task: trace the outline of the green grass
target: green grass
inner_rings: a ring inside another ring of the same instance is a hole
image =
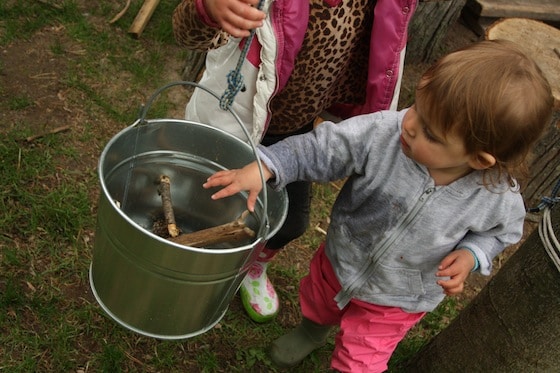
[[[112,25],[107,22],[120,10],[121,3],[107,0],[92,2],[73,0],[0,0],[0,46],[13,54],[32,45],[31,51],[42,51],[45,59],[22,58],[17,62],[26,66],[19,71],[26,84],[0,84],[0,110],[5,118],[0,129],[0,310],[0,371],[12,372],[249,372],[276,371],[267,357],[267,345],[297,323],[299,315],[297,289],[300,278],[307,272],[306,261],[296,267],[291,259],[309,256],[325,237],[313,227],[325,229],[332,204],[341,184],[315,185],[312,226],[307,234],[292,244],[271,268],[282,302],[283,311],[276,321],[263,325],[252,323],[243,312],[238,297],[233,300],[229,311],[216,327],[204,334],[185,341],[162,341],[140,336],[123,328],[103,313],[90,292],[88,273],[95,238],[96,212],[99,190],[96,168],[99,155],[105,145],[118,131],[134,122],[140,106],[153,91],[169,82],[170,60],[177,76],[186,52],[176,46],[172,36],[170,16],[178,0],[161,2],[140,39],[131,38],[126,31],[142,4],[134,1],[126,15]],[[399,347],[394,358],[395,366],[416,351],[454,316],[457,304],[445,303],[412,331]],[[326,346],[313,353],[295,372],[326,372],[334,341],[332,337]],[[164,117],[178,105],[165,93],[150,107],[149,118]],[[0,79],[5,83],[17,66],[0,60]],[[65,124],[71,127],[67,132],[44,134],[32,141],[27,138]]]

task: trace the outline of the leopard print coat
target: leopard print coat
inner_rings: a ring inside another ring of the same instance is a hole
[[[298,130],[315,119],[334,104],[345,104],[360,105],[364,103],[368,74],[370,40],[376,0],[342,0],[337,6],[330,6],[326,0],[309,0],[310,10],[308,26],[301,49],[296,58],[293,71],[284,88],[274,96],[270,102],[271,115],[267,133],[272,134],[287,134]],[[174,33],[178,43],[192,50],[204,51],[224,45],[228,40],[228,35],[216,28],[208,24],[213,22],[198,15],[194,0],[183,0],[176,9],[173,16]],[[380,107],[376,110],[388,109],[388,107]]]

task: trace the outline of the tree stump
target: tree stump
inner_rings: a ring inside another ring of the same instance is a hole
[[[205,67],[206,52],[192,51],[187,51],[187,55],[181,77],[184,81],[197,82]]]
[[[466,0],[440,1],[425,1],[419,3],[408,30],[408,40],[406,56],[407,63],[428,63],[433,61],[434,57],[442,54],[442,47],[441,43],[451,25],[459,19]]]
[[[527,207],[532,208],[537,206],[543,197],[550,196],[552,189],[560,178],[560,112],[556,111],[548,131],[538,143],[532,153],[532,160],[530,164],[530,178],[522,186],[522,193]]]

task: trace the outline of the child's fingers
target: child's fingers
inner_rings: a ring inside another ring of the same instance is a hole
[[[232,181],[233,176],[230,171],[220,171],[210,176],[203,185],[203,187],[207,189],[213,187],[220,186],[224,186],[230,184]]]
[[[240,192],[240,188],[234,185],[235,184],[231,184],[226,187],[213,194],[211,197],[214,201],[215,200],[231,196]]]
[[[462,292],[463,291],[464,283],[463,281],[455,279],[451,279],[447,280],[441,280],[437,281],[437,284],[442,287],[445,293],[445,294],[450,295],[458,294]]]
[[[247,205],[248,209],[250,212],[254,212],[254,210],[258,196],[259,192],[255,191],[251,191],[249,194],[247,201]]]
[[[224,31],[235,37],[245,37],[249,35],[251,29],[254,29],[262,26],[266,14],[253,6],[249,3],[242,1],[234,1],[228,4],[228,10],[216,16],[216,20]]]

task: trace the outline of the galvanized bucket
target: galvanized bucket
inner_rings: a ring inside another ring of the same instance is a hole
[[[90,272],[90,285],[97,302],[110,317],[126,328],[143,335],[161,339],[186,339],[205,332],[221,320],[246,273],[268,238],[275,234],[285,220],[288,202],[286,192],[263,188],[255,211],[246,222],[257,234],[257,239],[231,247],[224,246],[197,248],[180,245],[160,237],[151,231],[154,219],[161,211],[161,202],[155,182],[162,173],[172,178],[171,191],[177,224],[184,233],[232,222],[246,209],[246,195],[242,194],[216,201],[209,198],[214,191],[201,188],[208,176],[219,170],[242,167],[256,158],[256,147],[249,139],[250,145],[234,136],[209,125],[184,120],[168,119],[145,120],[145,116],[152,102],[163,90],[175,85],[187,85],[199,87],[218,98],[216,94],[195,83],[189,82],[176,82],[161,88],[148,101],[136,122],[113,137],[102,152],[98,167],[101,190],[97,215],[97,226]],[[242,127],[243,125],[235,113],[231,112]]]

